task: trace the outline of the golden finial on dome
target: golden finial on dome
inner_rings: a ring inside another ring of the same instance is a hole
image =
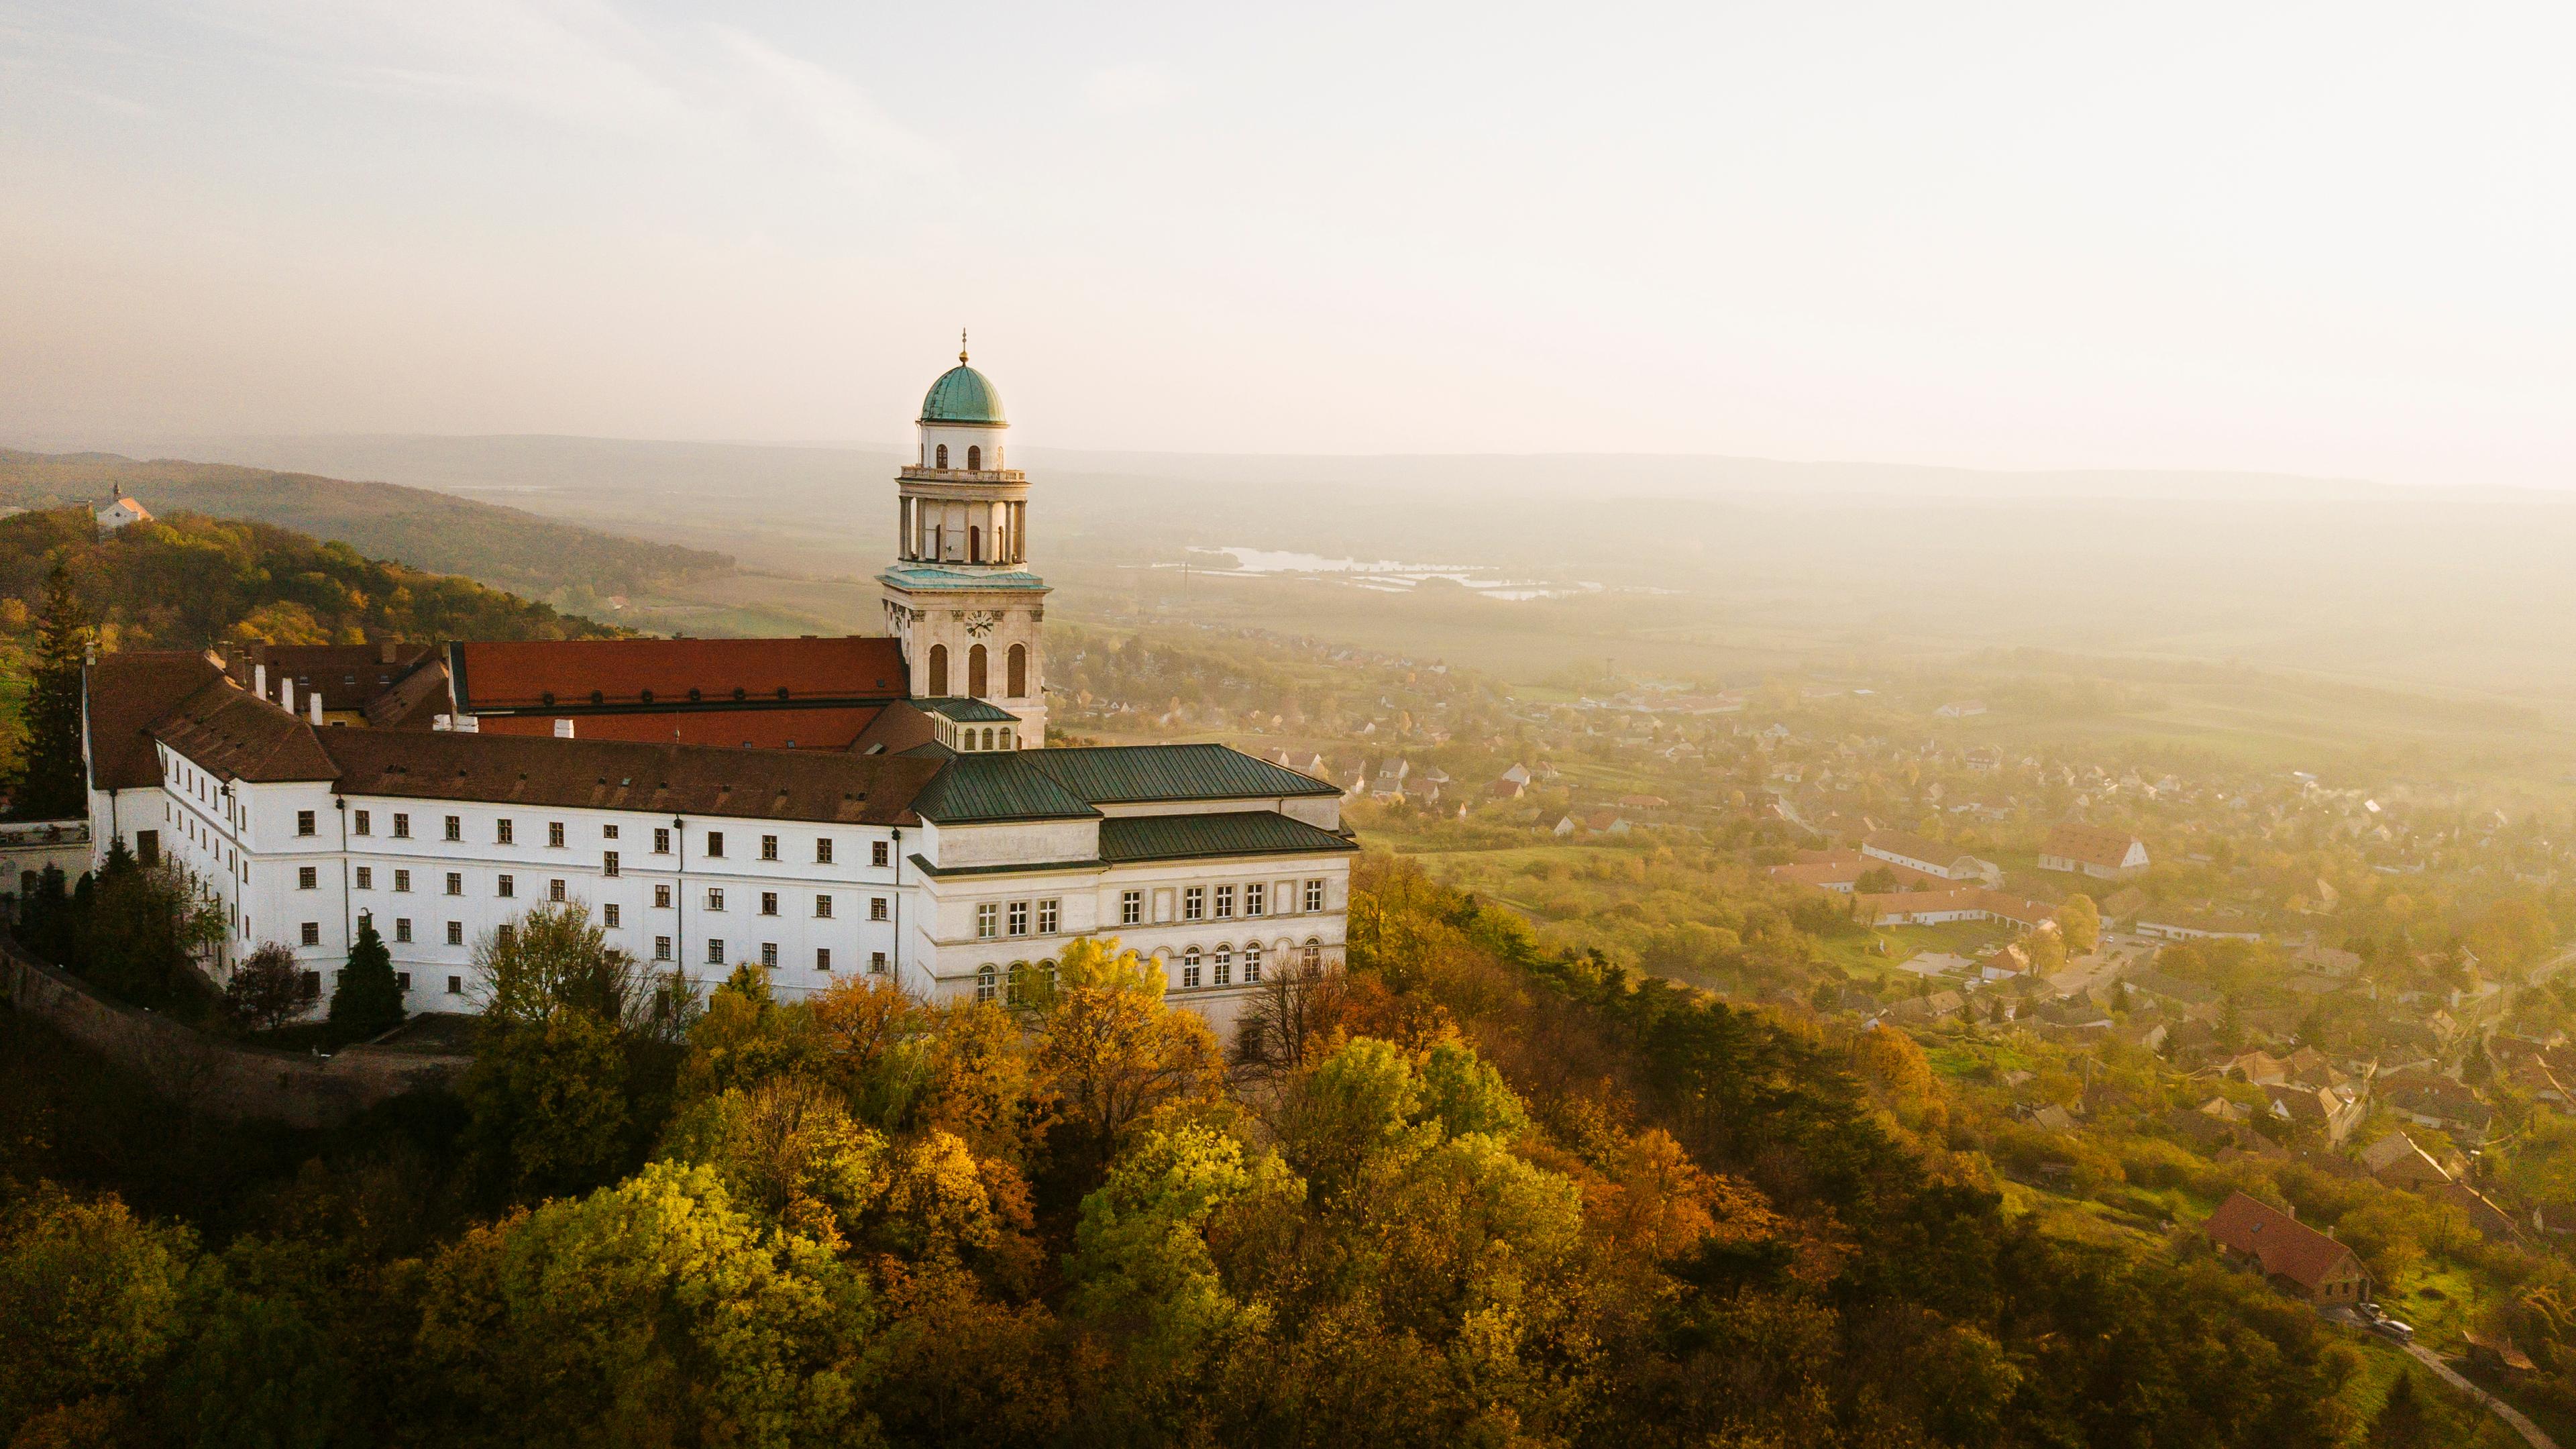
[[[967,340],[967,330],[961,327],[961,348],[958,358],[961,365],[968,361]]]

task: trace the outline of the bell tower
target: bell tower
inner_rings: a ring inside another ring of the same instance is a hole
[[[1039,633],[1047,585],[1026,567],[1026,474],[1006,467],[1007,423],[997,389],[970,364],[962,332],[958,364],[932,383],[917,421],[918,457],[898,472],[897,560],[880,576],[889,633],[902,642],[912,699],[970,698],[984,701],[1017,717],[1016,747],[1042,747],[1046,721]]]

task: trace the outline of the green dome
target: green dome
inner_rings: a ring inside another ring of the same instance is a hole
[[[967,364],[962,351],[959,365],[942,374],[934,383],[925,397],[920,421],[926,423],[1006,424],[1006,418],[997,391],[987,377]]]

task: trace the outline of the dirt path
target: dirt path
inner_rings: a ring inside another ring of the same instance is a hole
[[[2556,1441],[2523,1413],[2490,1394],[2462,1376],[2438,1355],[2421,1345],[2408,1344],[2405,1350],[2429,1368],[2447,1383],[2484,1405],[2515,1430],[2535,1449],[2558,1449]]]

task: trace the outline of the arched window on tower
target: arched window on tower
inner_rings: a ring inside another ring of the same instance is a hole
[[[970,446],[967,451],[967,470],[981,470],[980,446]]]
[[[979,526],[970,525],[968,529],[968,561],[979,563],[985,561],[983,555],[983,529]]]
[[[933,645],[929,653],[928,664],[928,696],[934,698],[945,697],[948,693],[948,652],[945,645]]]
[[[989,692],[988,667],[988,651],[984,645],[977,644],[970,647],[967,670],[968,694],[976,698],[986,698]]]
[[[1027,652],[1024,644],[1012,644],[1007,652],[1006,676],[1008,697],[1016,699],[1025,698],[1027,694],[1026,679]]]
[[[935,467],[945,470],[948,466],[949,451],[947,444],[941,444],[936,447]]]

